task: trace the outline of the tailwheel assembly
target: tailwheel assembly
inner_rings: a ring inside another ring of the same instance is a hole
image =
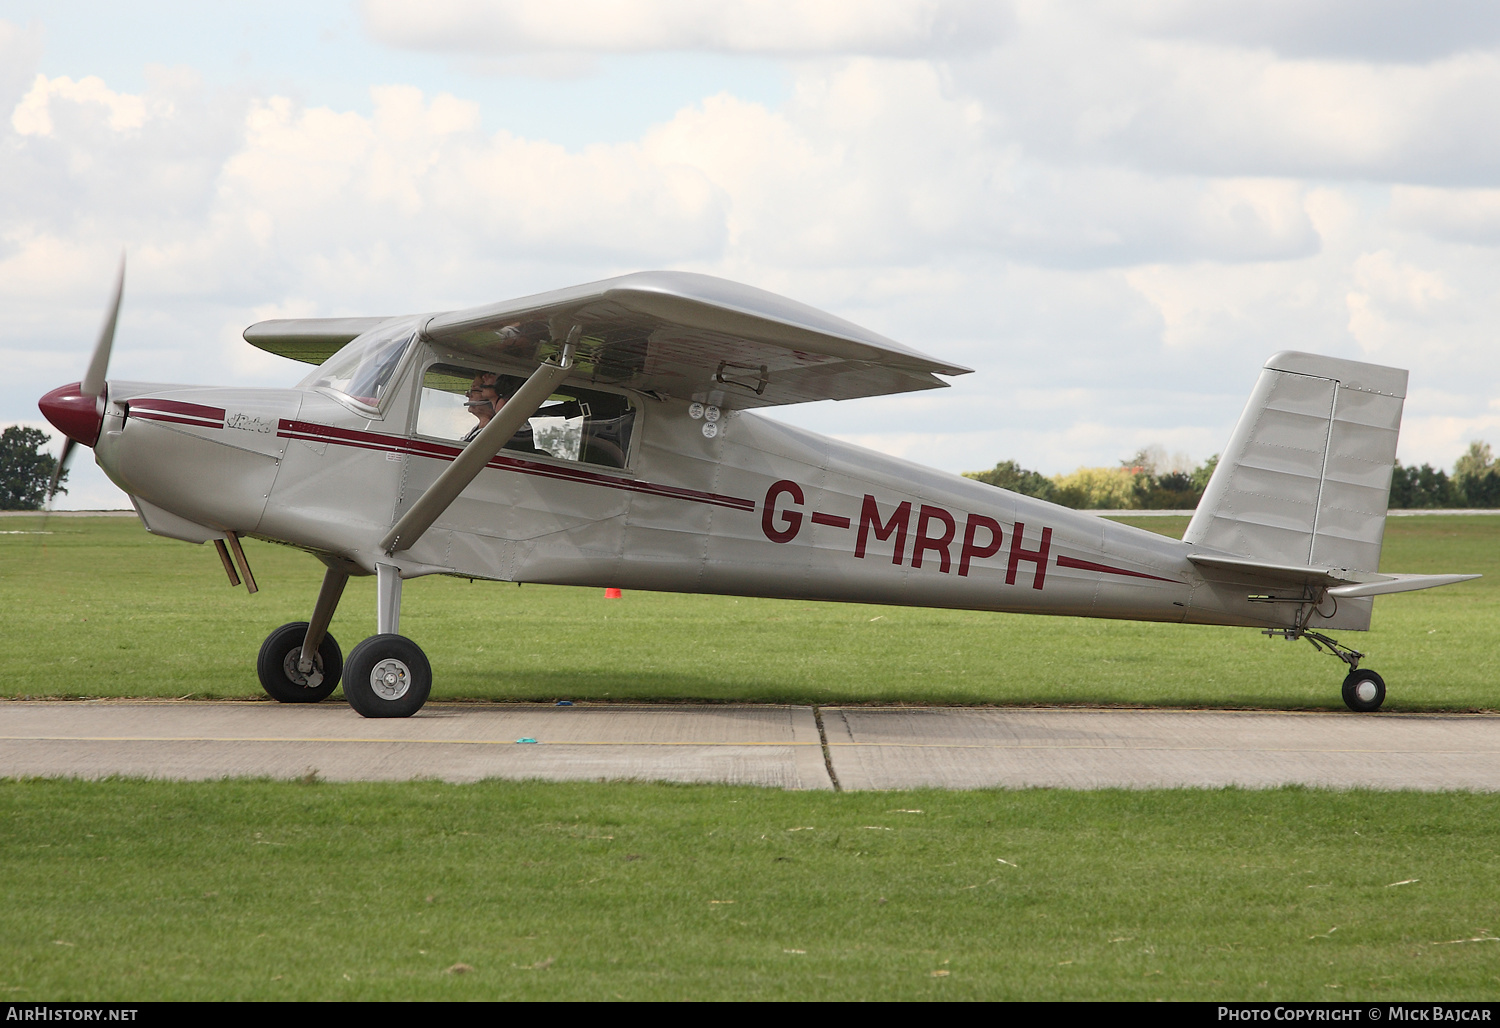
[[[1353,711],[1363,713],[1376,711],[1382,706],[1385,696],[1385,684],[1382,677],[1371,669],[1360,669],[1359,665],[1365,654],[1343,645],[1323,634],[1299,627],[1288,629],[1265,629],[1262,633],[1273,638],[1279,636],[1290,640],[1305,638],[1320,652],[1328,652],[1347,664],[1351,670],[1343,682],[1342,697],[1347,707]]]

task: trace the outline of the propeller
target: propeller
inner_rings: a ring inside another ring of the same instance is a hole
[[[66,473],[68,464],[76,444],[75,440],[65,437],[61,452],[46,490],[44,501],[45,509],[50,512],[52,504],[62,478]]]
[[[122,298],[125,272],[125,256],[122,252],[112,300],[84,376],[81,381],[54,389],[41,398],[38,405],[49,422],[66,437],[44,500],[49,508],[78,443],[92,447],[97,441],[102,427],[106,401],[106,375]]]
[[[107,370],[122,298],[125,272],[125,256],[122,252],[111,304],[86,373],[80,384],[82,392],[88,395],[99,396],[103,394]]]

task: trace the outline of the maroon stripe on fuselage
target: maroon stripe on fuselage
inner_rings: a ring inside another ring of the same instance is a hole
[[[657,484],[503,455],[498,455],[487,463],[487,467],[534,476],[704,503],[752,512],[756,509],[754,500]],[[461,448],[417,439],[345,429],[282,418],[277,435],[281,437],[336,444],[387,452],[393,452],[452,461],[462,452]]]
[[[326,443],[331,442],[354,447],[389,452],[413,452],[412,447],[417,441],[373,433],[349,430],[287,419],[279,419],[277,436]],[[459,451],[444,447],[450,459]],[[427,454],[434,456],[442,456],[445,454]]]
[[[130,412],[132,417],[148,420],[181,424],[214,429],[223,429],[223,423],[219,422],[162,413],[152,410],[140,410],[131,405]]]
[[[1057,566],[1097,572],[1166,582],[1173,584],[1182,584],[1175,580],[1096,563],[1062,555],[1058,555],[1056,559]]]
[[[809,519],[814,523],[848,530],[851,526],[851,518],[819,512],[813,512]]]
[[[132,398],[123,402],[135,413],[148,410],[218,422],[221,427],[225,416],[225,409],[195,403],[153,398]]]

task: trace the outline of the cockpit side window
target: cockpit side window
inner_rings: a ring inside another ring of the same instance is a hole
[[[348,343],[323,364],[304,384],[304,388],[321,388],[333,391],[366,406],[378,408],[403,357],[416,337],[415,327],[408,322],[390,326],[382,325]]]
[[[625,467],[636,412],[625,395],[565,386],[553,394],[504,447],[507,452],[547,456],[563,460],[620,468]],[[418,435],[459,442],[471,441],[519,388],[524,378],[453,364],[433,364],[424,373],[417,422]]]

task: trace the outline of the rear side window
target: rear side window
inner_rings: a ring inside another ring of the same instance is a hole
[[[541,408],[518,430],[504,448],[506,452],[538,455],[608,467],[625,468],[635,413],[627,397],[618,394],[566,386],[551,395]],[[430,365],[423,377],[417,424],[418,435],[460,442],[470,441],[523,384],[523,378],[455,364]]]

